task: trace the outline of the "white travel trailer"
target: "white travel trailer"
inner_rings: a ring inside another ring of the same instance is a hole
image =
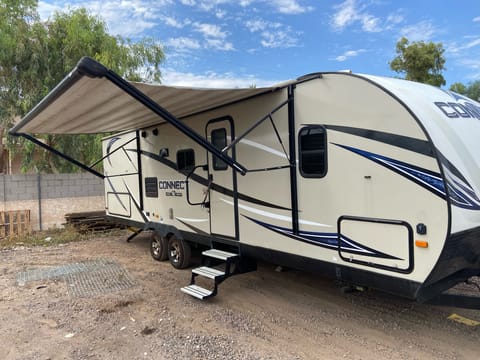
[[[83,58],[72,72],[41,102],[9,132],[48,147],[30,134],[47,133],[66,134],[116,132],[103,140],[103,174],[75,163],[104,178],[107,215],[112,219],[142,229],[155,231],[151,244],[152,255],[159,260],[169,259],[176,268],[189,266],[191,244],[201,244],[211,249],[204,252],[205,259],[223,260],[228,265],[222,270],[214,260],[193,270],[192,281],[183,291],[200,298],[216,295],[218,284],[229,276],[253,269],[256,258],[303,270],[319,272],[347,283],[374,288],[424,302],[442,298],[444,303],[459,304],[458,297],[438,296],[445,290],[480,273],[480,104],[466,97],[431,86],[397,79],[338,72],[312,74],[270,88],[221,90],[180,88],[127,82],[91,58]],[[197,274],[215,280],[213,290],[194,285]],[[478,298],[464,298],[460,305],[480,308]]]

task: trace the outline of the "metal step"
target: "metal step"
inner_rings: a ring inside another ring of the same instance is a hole
[[[214,279],[217,277],[224,276],[225,272],[212,268],[206,266],[202,266],[202,267],[192,269],[192,273],[203,276],[210,279]]]
[[[194,297],[202,300],[207,297],[211,296],[213,293],[213,291],[206,289],[196,285],[189,285],[184,287],[183,288],[182,286],[181,291]]]
[[[225,261],[228,259],[240,256],[237,254],[228,252],[216,249],[210,249],[202,252],[202,255],[213,258],[219,259]]]

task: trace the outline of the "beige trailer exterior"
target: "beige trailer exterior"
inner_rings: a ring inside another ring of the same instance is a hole
[[[124,130],[105,138],[103,143],[106,209],[112,219],[157,232],[159,239],[176,238],[172,254],[191,244],[199,244],[214,248],[234,250],[239,257],[272,260],[284,265],[320,272],[347,282],[375,288],[422,301],[428,300],[454,284],[480,272],[480,162],[478,158],[480,127],[480,105],[470,99],[429,86],[401,80],[346,73],[317,73],[266,89],[218,90],[170,88],[122,82],[95,63],[80,64],[75,74],[78,78],[58,95],[46,100],[13,129],[14,133],[53,131],[82,132]],[[45,119],[58,116],[71,98],[82,94],[86,96],[74,113],[53,124]],[[168,242],[156,239],[156,250],[165,253]],[[188,261],[183,261],[178,267],[186,266]]]

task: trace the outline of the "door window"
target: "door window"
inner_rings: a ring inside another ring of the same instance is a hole
[[[211,132],[211,137],[212,145],[216,147],[217,149],[222,150],[227,146],[227,136],[226,129],[224,128],[219,128],[221,129],[216,129]],[[213,156],[213,169],[218,171],[219,170],[225,170],[229,167],[228,166],[223,160],[216,156]]]

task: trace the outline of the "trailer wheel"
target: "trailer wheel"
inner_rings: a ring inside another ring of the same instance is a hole
[[[189,243],[183,240],[178,239],[174,236],[171,236],[168,243],[168,257],[171,265],[177,269],[184,269],[190,265],[191,255],[191,248]]]
[[[163,261],[168,259],[168,239],[164,237],[162,237],[159,233],[155,232],[153,232],[150,239],[150,251],[151,255],[155,260],[159,261]]]

